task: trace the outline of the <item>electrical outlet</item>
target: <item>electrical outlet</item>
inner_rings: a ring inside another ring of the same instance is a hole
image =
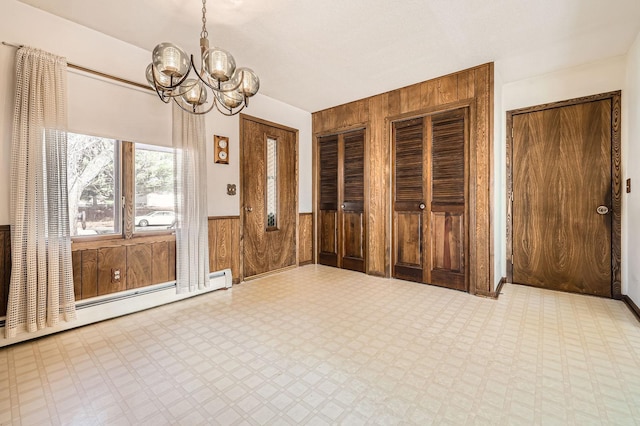
[[[115,269],[115,268],[111,270],[112,274],[112,283],[119,283],[121,280],[121,270],[119,269]]]

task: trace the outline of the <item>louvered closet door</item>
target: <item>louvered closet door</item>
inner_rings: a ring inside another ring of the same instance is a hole
[[[466,290],[465,273],[465,163],[465,122],[464,109],[432,116],[431,133],[430,162],[431,186],[429,208],[430,239],[429,244],[429,273],[426,282],[460,290]]]
[[[462,290],[466,290],[465,270],[466,235],[465,214],[465,167],[466,163],[465,154],[465,109],[393,123],[393,276],[397,278],[426,283]]]
[[[394,263],[393,268],[393,276],[397,278],[419,282],[424,282],[425,276],[425,251],[424,237],[426,233],[424,209],[427,197],[426,172],[426,154],[424,137],[425,133],[425,124],[430,122],[428,117],[394,123],[393,129],[394,177],[393,230]]]
[[[365,134],[363,129],[341,135],[342,142],[343,158],[341,194],[341,218],[342,268],[358,271],[365,272],[365,229],[364,206],[364,142]]]
[[[365,130],[361,129],[345,133],[319,138],[319,180],[318,233],[319,263],[362,272],[366,270],[366,255],[365,250],[366,232],[364,202],[365,187],[364,176]]]
[[[319,138],[319,187],[318,243],[319,251],[318,260],[320,264],[337,267],[338,263],[338,144],[338,135]]]

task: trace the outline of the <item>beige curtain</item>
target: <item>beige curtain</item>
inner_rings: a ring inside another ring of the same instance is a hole
[[[13,337],[21,330],[32,332],[57,325],[61,319],[67,321],[75,319],[75,307],[67,197],[67,172],[66,59],[33,48],[20,48],[16,56],[16,86],[11,158],[11,215],[12,269],[5,329],[7,338]]]
[[[209,286],[209,260],[208,237],[206,148],[204,116],[187,113],[173,103],[173,144],[175,152],[176,192],[176,273],[177,293],[186,293],[195,291]]]

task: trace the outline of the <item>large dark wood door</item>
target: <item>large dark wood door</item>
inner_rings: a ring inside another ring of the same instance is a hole
[[[466,192],[466,110],[462,109],[394,123],[393,128],[393,174],[394,178],[393,197],[393,277],[437,285],[460,290],[466,290]]]
[[[318,229],[319,263],[362,272],[366,271],[366,257],[365,252],[366,234],[364,200],[365,194],[364,176],[365,140],[365,129],[359,129],[342,134],[320,137],[318,147],[319,159],[319,208]]]
[[[243,223],[243,273],[245,278],[296,265],[297,193],[297,139],[295,130],[260,121],[246,116],[242,116],[242,191],[243,203],[242,207]]]
[[[610,98],[513,115],[512,158],[512,282],[541,287],[608,297],[612,297],[612,213],[613,209],[612,178],[612,99]]]

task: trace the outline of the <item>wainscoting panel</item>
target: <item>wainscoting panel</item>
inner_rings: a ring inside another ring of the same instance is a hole
[[[229,268],[232,272],[233,279],[233,283],[239,283],[242,279],[240,269],[240,220],[239,216],[223,216],[219,217],[209,217],[208,225],[209,235],[209,259],[210,271],[216,271]]]
[[[8,225],[0,225],[0,317],[6,315],[6,309],[8,301],[8,296],[11,270],[10,235],[10,229]]]
[[[85,242],[76,242],[72,244],[73,258],[74,285],[76,300],[80,300],[171,281],[175,280],[175,237],[171,235],[163,235],[135,238],[127,240],[116,240]],[[115,270],[119,270],[120,276],[119,280],[114,278]]]
[[[313,213],[299,213],[299,242],[298,246],[299,252],[299,265],[303,265],[313,263]]]

